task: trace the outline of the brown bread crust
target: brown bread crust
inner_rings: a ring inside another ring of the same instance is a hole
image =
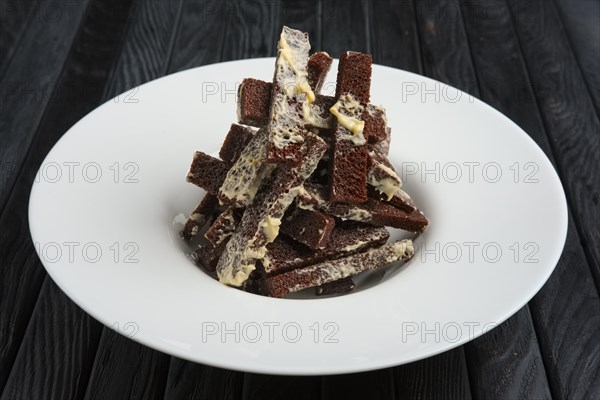
[[[181,232],[181,236],[185,239],[188,240],[195,236],[199,231],[208,221],[212,219],[219,210],[219,204],[218,199],[214,194],[207,193],[196,208],[192,211]]]
[[[268,179],[259,189],[254,200],[245,210],[238,227],[228,242],[225,250],[219,260],[217,270],[220,282],[234,286],[241,286],[255,266],[256,262],[264,256],[263,250],[268,243],[273,241],[277,235],[279,229],[278,224],[283,217],[286,210],[300,190],[305,179],[313,172],[326,148],[326,143],[316,135],[309,133],[306,137],[302,147],[302,162],[296,167],[281,165],[275,169]]]
[[[272,84],[264,81],[251,78],[245,78],[238,88],[238,122],[242,124],[258,127],[266,126],[268,122],[271,99]]]
[[[295,209],[284,218],[281,228],[281,232],[286,234],[299,242],[304,244],[313,249],[323,248],[328,242],[335,225],[335,220],[333,217],[320,212],[300,209]]]
[[[267,246],[267,254],[262,261],[268,276],[273,276],[291,270],[303,267],[330,259],[337,258],[383,244],[389,239],[389,233],[385,228],[372,226],[352,221],[343,221],[336,224],[328,243],[324,248],[315,250],[293,240],[285,235],[281,235],[272,243]]]
[[[349,140],[339,140],[334,139],[330,154],[329,195],[330,200],[336,202],[348,202],[357,203],[366,202],[368,198],[367,191],[367,176],[368,152],[365,146],[357,146]],[[345,129],[339,127],[334,137],[339,135],[339,129]]]
[[[334,59],[325,52],[316,52],[310,56],[307,64],[308,78],[308,82],[310,86],[315,93],[319,93],[325,80],[327,74]]]
[[[388,226],[413,232],[421,232],[427,227],[428,223],[422,212],[417,209],[411,212],[395,207],[390,203],[371,198],[365,203],[335,203],[327,201],[324,196],[325,188],[320,185],[307,182],[305,185],[305,191],[298,196],[297,201],[297,206],[301,208],[312,210],[318,210],[337,217],[362,222],[379,226]]]
[[[218,156],[230,167],[236,162],[243,150],[250,141],[256,132],[251,128],[236,124],[232,124],[228,133],[222,145]]]
[[[202,243],[198,248],[193,254],[192,256],[196,263],[200,265],[210,272],[214,272],[216,268],[219,258],[223,251],[225,247],[226,243],[222,243],[218,246],[214,246],[210,243]]]
[[[355,288],[355,284],[351,276],[331,282],[315,287],[315,293],[317,296],[334,295],[345,294],[350,292]]]
[[[371,54],[367,54],[356,52],[349,51],[341,53],[340,57],[337,76],[336,93],[335,98],[339,99],[341,95],[350,94],[362,104],[367,105],[370,101],[371,70],[372,60]]]
[[[411,240],[403,240],[370,249],[364,252],[358,253],[334,260],[329,260],[274,276],[265,278],[265,287],[268,294],[273,297],[282,297],[287,294],[307,288],[321,285],[355,275],[361,272],[382,267],[399,260],[406,261],[414,255],[414,249]]]
[[[187,181],[192,183],[207,191],[208,193],[216,195],[224,181],[229,169],[227,165],[222,161],[200,151],[197,151],[194,156],[189,172],[187,176]]]
[[[215,247],[224,242],[226,243],[237,227],[241,218],[242,210],[231,207],[228,207],[219,215],[204,234],[205,238]]]
[[[334,120],[335,125],[330,160],[329,200],[336,202],[350,202],[359,203],[368,201],[367,188],[367,173],[368,151],[365,145],[347,139],[352,133]],[[339,61],[336,90],[336,101],[340,100],[340,96],[349,96],[363,107],[366,107],[370,99],[370,88],[372,55],[355,52],[343,52]],[[344,113],[348,111],[342,106],[339,110]]]

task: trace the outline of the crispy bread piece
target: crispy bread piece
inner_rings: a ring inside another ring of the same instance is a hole
[[[238,88],[237,110],[238,122],[242,124],[258,127],[263,127],[267,125],[269,116],[269,112],[271,101],[272,84],[267,82],[251,78],[245,78]]]
[[[275,167],[275,165],[266,162],[269,134],[266,129],[260,129],[252,138],[242,151],[239,157],[227,172],[224,180],[218,192],[220,201],[227,204],[240,208],[246,207],[251,203],[264,180],[269,176]]]
[[[187,220],[181,232],[181,236],[185,239],[188,240],[197,235],[200,229],[218,213],[219,209],[219,205],[218,198],[214,195],[207,193],[196,208],[192,212],[190,216]]]
[[[228,167],[224,162],[200,151],[196,151],[190,169],[187,176],[187,181],[192,183],[207,191],[209,194],[217,194],[220,188],[223,183],[228,172]]]
[[[333,59],[328,53],[324,52],[316,52],[309,57],[307,65],[308,78],[308,82],[314,93],[319,93],[325,80],[327,74],[331,66]]]
[[[294,269],[314,264],[325,260],[338,258],[358,251],[362,251],[371,247],[384,244],[389,239],[389,233],[385,228],[373,226],[352,221],[343,221],[336,224],[328,243],[324,248],[315,250],[293,240],[285,235],[280,235],[274,242],[267,245],[267,252],[262,261],[268,276],[271,276]]]
[[[354,275],[364,271],[371,270],[388,265],[399,260],[406,261],[414,256],[414,248],[411,240],[402,240],[341,258],[334,260],[330,260],[270,277],[266,277],[265,286],[268,294],[273,297],[278,297],[310,287],[318,286]]]
[[[333,141],[330,156],[329,200],[337,202],[366,202],[368,198],[367,189],[367,174],[368,154],[366,144],[367,140],[364,135],[364,129],[365,123],[363,117],[370,99],[370,87],[372,58],[370,54],[366,54],[355,52],[346,52],[341,55],[338,70],[336,90],[336,103],[329,109],[335,117]]]
[[[226,248],[219,260],[217,272],[220,281],[225,284],[233,286],[241,286],[255,267],[256,261],[264,257],[266,250],[265,246],[277,237],[279,230],[279,226],[286,210],[301,190],[303,182],[313,172],[326,148],[326,143],[316,135],[309,133],[306,137],[300,149],[301,153],[300,159],[301,163],[297,166],[280,165],[258,191],[254,200],[245,210],[238,227],[227,244]]]
[[[371,198],[366,203],[333,203],[324,199],[325,187],[316,184],[308,182],[304,185],[305,189],[297,198],[297,206],[301,208],[312,210],[318,210],[331,215],[344,219],[363,222],[379,226],[388,226],[414,232],[421,232],[427,227],[428,223],[422,212],[416,209],[410,213],[389,203]]]
[[[355,284],[351,276],[349,276],[344,278],[334,281],[315,287],[315,294],[318,296],[332,295],[343,294],[351,292],[354,288]]]
[[[305,127],[304,120],[304,114],[310,114],[310,104],[315,101],[315,95],[307,82],[307,64],[310,45],[307,34],[284,26],[278,45],[278,52],[272,90],[268,126],[269,137],[267,158],[269,162],[280,163],[287,163],[297,165],[300,161],[300,148],[308,131]]]
[[[246,126],[236,124],[232,124],[228,133],[222,145],[218,156],[230,167],[235,163],[240,156],[243,150],[250,141],[256,132],[254,129]]]
[[[320,212],[313,211],[296,208],[284,218],[281,228],[281,232],[286,234],[299,242],[304,244],[313,249],[323,248],[328,242],[336,222],[333,217]]]

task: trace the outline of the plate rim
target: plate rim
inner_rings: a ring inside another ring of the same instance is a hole
[[[401,365],[434,356],[467,343],[489,331],[479,331],[474,334],[452,343],[445,342],[445,344],[423,354],[396,361],[391,356],[389,361],[381,362],[370,360],[359,365],[350,364],[345,368],[329,368],[316,364],[309,368],[302,365],[296,366],[291,362],[283,366],[260,363],[248,364],[246,360],[236,365],[226,361],[198,357],[199,353],[187,352],[176,346],[170,346],[154,337],[141,331],[133,340],[143,344],[151,348],[186,360],[237,371],[272,374],[273,375],[295,375],[308,376],[352,373],[369,371]],[[568,230],[568,206],[563,185],[555,167],[537,143],[517,124],[497,109],[473,96],[478,106],[483,106],[497,116],[504,119],[526,138],[541,158],[548,164],[557,180],[561,196],[561,207],[560,246],[555,247],[552,257],[554,265],[548,271],[540,282],[524,299],[516,309],[506,309],[501,318],[496,318],[497,327],[517,312],[533,298],[547,282],[559,262],[565,246]],[[111,322],[102,316],[98,309],[86,305],[84,300],[78,298],[72,290],[64,284],[52,268],[48,268],[38,248],[34,247],[40,262],[54,283],[76,304],[83,310],[108,328],[127,337],[123,332],[111,326]],[[188,74],[194,71],[208,67],[225,64],[233,64],[249,62],[275,61],[275,57],[261,57],[208,64],[180,71],[146,82],[138,87],[150,85],[160,80],[182,74]],[[55,148],[60,145],[64,138],[73,133],[80,122],[113,101],[113,98],[101,104],[83,117],[66,131],[64,135],[54,144],[40,165],[44,165]],[[393,71],[400,71],[421,80],[433,81],[456,90],[463,94],[471,95],[457,88],[431,78],[398,68],[384,65],[372,64],[377,68],[387,69]],[[29,228],[32,241],[36,240],[32,215],[36,188],[40,185],[34,181],[29,194],[28,214]],[[322,301],[326,299],[314,299],[311,301]],[[284,299],[280,301],[299,301]]]

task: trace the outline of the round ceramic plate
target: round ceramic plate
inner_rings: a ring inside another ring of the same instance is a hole
[[[29,211],[31,233],[40,257],[50,276],[71,299],[102,323],[155,349],[194,361],[232,369],[275,374],[328,374],[361,371],[402,364],[440,353],[485,333],[519,310],[544,284],[561,256],[567,229],[567,212],[564,191],[551,163],[524,131],[494,109],[456,89],[412,73],[381,66],[373,66],[372,101],[386,107],[392,132],[390,158],[402,175],[405,187],[431,222],[429,228],[416,241],[416,256],[404,266],[388,268],[361,280],[353,294],[327,298],[279,299],[258,296],[223,286],[194,265],[178,235],[182,214],[188,214],[203,196],[203,191],[184,181],[195,149],[216,154],[230,124],[236,120],[236,84],[247,76],[270,81],[275,59],[254,59],[206,66],[171,75],[138,87],[102,105],[69,130],[46,157],[32,190]],[[335,62],[323,92],[332,94],[337,66]],[[402,232],[393,231],[392,240],[402,236]]]

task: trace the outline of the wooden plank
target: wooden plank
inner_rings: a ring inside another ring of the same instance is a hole
[[[600,2],[593,0],[555,0],[560,16],[584,78],[589,91],[592,97],[595,106],[596,112],[600,114]]]
[[[109,399],[113,400],[134,398],[151,399],[158,399],[164,396],[170,357],[139,344],[129,335],[137,324],[133,322],[122,322],[116,326],[118,333],[106,327],[103,329],[85,399]],[[125,37],[120,56],[114,67],[106,87],[104,96],[105,100],[115,95],[164,75],[168,66],[182,6],[182,1],[151,0],[147,2],[135,3],[129,20],[133,21]]]
[[[322,400],[332,400],[334,399],[345,400],[354,398],[376,400],[380,399],[390,400],[395,398],[394,376],[392,367],[381,370],[351,374],[339,375],[323,377],[322,385]]]
[[[415,20],[416,16],[412,1],[403,0],[401,1],[377,1],[372,3],[372,22],[371,20],[373,45],[372,51],[374,64],[376,63],[398,68],[417,73],[422,73],[422,66],[418,32]],[[384,45],[389,43],[394,45]]]
[[[522,329],[531,326],[531,317],[529,308],[525,307],[512,317],[488,333],[465,346],[465,351],[469,365],[471,389],[475,399],[549,399],[551,396],[542,358],[540,356],[536,333],[532,328]]]
[[[493,334],[481,337],[477,343],[470,343],[465,346],[468,356],[467,363],[469,375],[473,380],[471,386],[474,396],[478,397],[484,391],[489,397],[484,396],[479,398],[502,398],[501,394],[495,394],[486,390],[490,387],[481,387],[478,383],[488,381],[496,376],[505,376],[512,383],[519,383],[515,374],[522,370],[532,371],[531,378],[536,384],[531,387],[517,389],[513,386],[504,389],[524,392],[531,389],[533,397],[543,398],[548,392],[548,386],[543,368],[540,350],[535,341],[521,341],[520,337],[535,338],[535,331],[528,311],[525,309],[510,322],[495,329]],[[426,74],[436,79],[479,97],[481,80],[477,77],[463,23],[463,15],[459,2],[453,1],[428,1],[417,6],[417,16],[423,52],[423,63]],[[515,349],[519,350],[520,357],[516,359],[510,356]],[[534,365],[541,365],[542,368],[530,369]],[[484,25],[490,21],[481,20]],[[502,357],[497,356],[501,350]],[[495,352],[487,351],[495,348]]]
[[[470,51],[462,24],[460,6],[457,0],[427,0],[416,3],[416,12],[418,31],[420,36],[423,65],[423,71],[425,75],[453,86],[468,93],[477,94],[477,79],[471,59]]]
[[[116,327],[119,333],[107,328],[103,329],[90,378],[85,395],[85,400],[124,399],[133,399],[156,400],[163,399],[170,357],[167,355],[151,349],[135,342],[135,334],[139,328],[135,322],[117,322]]]
[[[170,65],[168,71],[170,73],[221,61],[226,37],[228,15],[227,11],[227,3],[216,0],[208,0],[206,1],[185,1],[183,6],[182,17]]]
[[[282,399],[297,400],[306,399],[319,399],[321,396],[321,381],[319,377],[309,376],[279,376],[245,373],[242,399],[247,400],[255,400]]]
[[[560,21],[553,3],[528,2],[524,3],[509,1],[516,31],[530,75],[544,123],[554,154],[579,235],[594,276],[597,289],[600,287],[600,239],[598,196],[600,195],[600,121],[596,113],[582,76],[567,40],[564,30],[560,29]]]
[[[2,90],[0,101],[0,212],[4,207],[9,194],[16,180],[17,173],[21,167],[28,148],[32,141],[37,127],[50,100],[68,54],[89,1],[73,2],[69,0],[42,0],[38,6],[42,9],[56,8],[66,13],[54,18],[39,18],[27,29],[2,77]]]
[[[370,17],[370,5],[366,2],[355,0],[341,1],[343,0],[327,0],[322,3],[321,25],[326,28],[322,34],[322,46],[321,50],[328,52],[332,57],[339,58],[341,53],[349,50],[369,53],[371,48],[370,34],[371,36]]]
[[[504,0],[481,0],[475,3],[466,3],[463,8],[464,19],[474,63],[477,71],[481,99],[506,115],[525,130],[547,154],[551,153],[548,141],[544,131],[531,87],[515,36],[510,14]]]
[[[0,400],[19,399],[79,399],[84,394],[93,359],[89,355],[94,353],[101,329],[99,324],[75,305],[51,280],[47,279],[44,284],[31,321],[6,385]]]
[[[53,353],[33,354],[28,352],[36,347],[35,343],[19,348],[41,286],[46,274],[37,257],[29,233],[27,218],[27,206],[34,175],[49,150],[68,128],[98,105],[98,100],[102,97],[103,86],[117,53],[125,21],[117,16],[126,14],[129,3],[115,0],[111,2],[93,2],[86,14],[86,18],[73,46],[60,79],[57,83],[57,94],[53,97],[17,180],[14,190],[0,218],[0,245],[2,249],[0,283],[0,338],[0,392],[4,385],[13,364],[34,358],[40,362],[33,370],[41,374],[43,362],[53,366],[56,360],[45,359]],[[53,316],[61,314],[63,300],[59,298],[54,313],[39,314],[44,311],[37,310],[34,319],[43,332],[45,326],[55,327]],[[72,349],[90,349],[95,346],[74,343]],[[40,333],[29,333],[25,340],[35,342]],[[87,324],[90,319],[83,313],[79,313],[80,321]],[[12,381],[12,385],[24,384],[16,375]],[[75,311],[67,317],[75,321]],[[75,360],[80,354],[69,354]],[[56,345],[61,346],[62,342],[56,338]],[[89,335],[85,338],[94,339],[96,335]],[[45,390],[42,388],[33,388],[30,390]],[[47,284],[47,291],[53,287]],[[79,329],[89,329],[82,325]]]
[[[249,58],[275,56],[277,39],[278,40],[282,25],[278,22],[281,10],[281,2],[273,2],[264,1],[260,2],[227,2],[221,3],[221,7],[227,8],[227,28],[225,42],[220,56],[222,61]]]
[[[240,399],[242,395],[243,373],[239,372],[212,367],[187,361],[172,357],[169,371],[169,375],[164,400],[190,400],[195,399],[236,400]]]
[[[24,32],[33,18],[34,22],[41,16],[36,15],[37,0],[26,0],[22,1],[4,1],[0,2],[0,38],[3,38],[0,42],[0,77],[2,77],[5,69],[9,64],[14,52],[17,48]]]
[[[105,91],[104,99],[109,99],[146,82],[159,78],[167,73],[169,62],[171,57],[183,4],[183,0],[150,0],[145,2],[135,2],[130,19],[131,23],[123,44],[121,54],[113,69]]]
[[[600,302],[597,292],[589,275],[589,269],[581,248],[577,232],[571,219],[566,243],[561,260],[549,280],[530,303],[531,310],[553,398],[577,399],[592,398],[600,392]]]
[[[593,381],[593,374],[597,373],[598,345],[592,338],[598,335],[598,312],[600,308],[591,273],[578,238],[576,230],[570,217],[568,234],[563,255],[550,279],[529,305],[542,351],[543,359],[550,380],[549,384],[555,397],[561,398],[558,393],[567,393],[567,398],[579,398],[581,393],[564,391],[558,382],[572,375],[573,388],[586,386],[583,382]],[[482,98],[519,124],[537,143],[553,162],[553,154],[546,134],[513,26],[509,9],[504,1],[490,0],[465,4],[465,20],[481,88]],[[472,379],[477,380],[478,395],[483,398],[500,398],[513,397],[518,393],[535,397],[528,389],[539,385],[544,386],[542,376],[522,388],[499,383],[494,377],[504,377],[503,382],[507,382],[508,374],[494,369],[480,359],[480,354],[467,350],[471,364],[483,366],[488,372],[484,377],[471,373]],[[535,338],[522,329],[514,329],[515,339],[514,345],[499,343],[497,347],[503,350],[504,358],[512,360],[511,354],[516,353],[519,358],[527,353],[519,342]],[[523,366],[511,366],[524,371],[535,371],[541,363],[536,355]],[[496,355],[493,342],[487,345],[477,341],[473,344],[481,352],[487,351]],[[575,362],[568,362],[573,358],[588,361],[589,369]],[[556,330],[556,321],[564,321],[560,326],[570,325],[570,330]],[[541,391],[540,397],[550,397],[549,393]],[[555,378],[559,371],[563,379]],[[495,337],[494,331],[488,336]],[[485,14],[486,9],[492,13]],[[580,343],[588,343],[585,347]],[[512,318],[508,323],[513,324]]]
[[[416,362],[394,368],[396,398],[401,399],[456,399],[467,400],[472,398],[469,385],[469,381],[463,348],[459,347],[439,355]]]
[[[321,0],[301,0],[295,1],[284,2],[280,4],[280,11],[279,18],[276,25],[278,35],[282,26],[285,25],[295,29],[298,29],[308,33],[311,44],[311,51],[320,51],[322,46],[322,29],[321,10],[323,5]],[[271,45],[273,49],[270,54],[275,55],[275,47]]]

